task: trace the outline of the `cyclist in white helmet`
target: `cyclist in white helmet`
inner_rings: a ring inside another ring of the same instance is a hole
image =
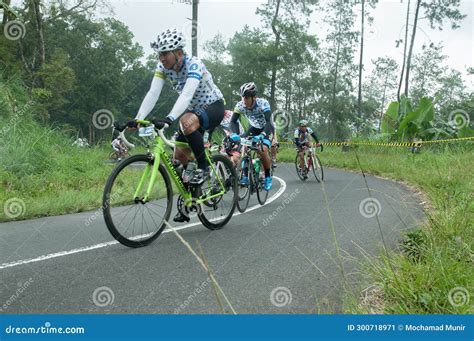
[[[250,136],[261,137],[264,147],[264,152],[259,152],[259,156],[262,162],[265,173],[264,188],[268,192],[272,186],[272,178],[271,173],[272,161],[268,153],[269,148],[271,148],[271,140],[274,133],[274,128],[272,123],[270,106],[268,101],[262,98],[256,98],[257,88],[254,82],[244,83],[240,88],[240,93],[242,100],[236,104],[231,121],[231,126],[234,132],[237,133],[236,125],[242,115],[246,116],[249,122],[250,126],[247,132],[242,135],[244,137]],[[243,171],[244,175],[240,182],[243,185],[247,185],[249,181],[248,176],[248,166],[244,164]]]
[[[312,136],[316,143],[316,147],[320,147],[323,148],[314,131],[308,126],[308,121],[304,119],[299,121],[299,127],[295,129],[294,136],[294,141],[297,148],[297,151],[300,162],[300,166],[302,170],[306,169],[305,168],[304,157],[304,150],[311,147],[311,143],[308,136]],[[303,171],[302,176],[307,179],[306,171]]]
[[[205,149],[203,139],[203,135],[206,130],[211,130],[218,126],[224,117],[224,102],[222,93],[214,83],[211,75],[201,60],[196,57],[186,55],[184,51],[185,41],[183,34],[175,29],[168,29],[160,34],[155,42],[151,42],[151,47],[158,53],[159,61],[150,88],[142,103],[134,121],[129,122],[129,126],[136,127],[136,120],[146,119],[158,100],[166,79],[170,81],[174,89],[178,92],[179,96],[171,111],[165,118],[156,119],[152,121],[158,128],[170,126],[173,121],[179,120],[179,131],[176,140],[189,143],[190,148],[175,148],[174,158],[178,160],[186,167],[191,157],[191,149],[196,159],[198,168],[190,180],[190,184],[199,185],[209,178],[210,168],[205,155]],[[183,214],[179,212],[174,221],[182,222],[187,220]]]

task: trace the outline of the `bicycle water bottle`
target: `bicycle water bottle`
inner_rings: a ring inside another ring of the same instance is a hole
[[[253,162],[253,164],[256,174],[259,174],[260,172],[260,160],[258,159],[254,159]]]
[[[191,178],[192,178],[197,167],[196,163],[192,161],[188,163],[185,171],[184,171],[182,179],[184,183],[185,183],[189,182]]]

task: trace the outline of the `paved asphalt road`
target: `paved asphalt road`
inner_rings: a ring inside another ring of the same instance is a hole
[[[425,219],[421,206],[411,192],[399,184],[369,176],[367,180],[375,201],[365,203],[369,195],[361,174],[326,168],[324,187],[313,179],[303,183],[296,176],[292,164],[281,164],[276,171],[270,202],[261,207],[253,197],[250,204],[253,209],[243,214],[235,215],[226,227],[217,231],[211,231],[199,224],[187,224],[178,232],[195,247],[198,241],[217,280],[237,313],[332,313],[341,311],[343,283],[353,290],[360,290],[359,277],[363,253],[380,255],[382,248],[382,234],[388,248],[393,249],[403,232],[420,224]],[[105,225],[100,211],[0,224],[0,313],[218,313],[222,312],[207,276],[194,257],[172,233],[165,233],[149,246],[137,249],[130,249],[114,242]],[[377,210],[380,228],[371,208]],[[330,206],[325,202],[325,192]],[[330,214],[333,222],[331,229]]]

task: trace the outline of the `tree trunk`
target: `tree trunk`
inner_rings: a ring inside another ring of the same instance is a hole
[[[417,0],[416,9],[413,28],[412,33],[410,47],[407,60],[407,65],[405,83],[405,96],[408,97],[409,87],[409,77],[411,60],[416,33],[418,20],[419,11],[421,3],[422,0]]]
[[[277,56],[272,68],[271,84],[270,101],[270,105],[272,110],[275,110],[275,98],[276,80],[276,76],[278,64],[278,56]],[[280,5],[281,0],[277,0],[276,8],[274,17],[271,24],[272,30],[275,36],[275,46],[276,50],[278,50],[280,42],[280,34],[276,27],[276,22],[278,17]]]
[[[0,8],[3,8],[3,15],[2,22],[3,26],[8,22],[10,18],[9,11],[10,10],[8,10],[11,3],[11,0],[3,0],[3,4],[5,5],[0,6]]]
[[[365,0],[362,0],[361,29],[361,38],[360,49],[359,70],[359,83],[358,88],[359,86],[358,93],[358,110],[359,118],[363,117],[362,116],[362,79],[363,59],[364,37],[364,33],[365,11]]]
[[[197,57],[198,55],[198,51],[197,47],[198,41],[197,42],[198,24],[198,4],[199,0],[193,0],[192,7],[192,55]]]
[[[402,67],[399,84],[397,92],[397,99],[400,104],[400,93],[404,75],[406,62],[406,53],[407,47],[408,33],[409,25],[408,27],[409,22],[410,6],[411,0],[408,0],[407,13],[406,17],[405,32],[404,46],[403,59]],[[400,111],[400,107],[399,105],[399,109]]]
[[[380,111],[380,118],[378,128],[378,133],[380,133],[381,128],[381,124],[383,117],[384,111],[383,113],[385,98],[386,94],[387,84],[386,86],[388,79],[388,72],[385,78],[383,92],[381,104]]]
[[[30,0],[30,9],[33,16],[33,20],[36,27],[36,45],[37,53],[34,54],[32,65],[33,76],[32,85],[33,88],[38,87],[43,87],[43,79],[36,74],[35,75],[35,71],[39,71],[43,66],[45,62],[45,47],[43,31],[43,20],[42,15],[40,9],[41,0]],[[36,59],[36,54],[40,58]]]
[[[334,133],[334,129],[332,129],[332,126],[336,118],[336,112],[335,108],[336,98],[336,90],[338,73],[339,61],[339,53],[340,45],[339,41],[337,42],[336,57],[335,70],[334,77],[332,93],[331,109],[331,113],[329,122],[329,126],[330,132],[332,135],[330,136],[336,137]]]

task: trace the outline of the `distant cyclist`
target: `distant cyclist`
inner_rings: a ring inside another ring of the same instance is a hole
[[[114,150],[115,151],[117,156],[117,160],[120,161],[124,155],[125,156],[128,152],[128,149],[124,142],[120,136],[118,136],[112,141],[111,145]]]
[[[241,137],[253,136],[255,139],[259,139],[263,142],[264,150],[258,152],[265,172],[264,189],[268,192],[272,186],[272,180],[271,171],[272,161],[269,155],[268,151],[271,146],[271,140],[274,133],[274,129],[271,118],[271,109],[268,101],[262,98],[256,98],[257,88],[254,82],[244,83],[240,88],[240,93],[242,100],[236,104],[231,121],[232,132],[238,134],[237,124],[243,114],[248,119],[250,126],[248,130]],[[243,170],[243,176],[240,182],[243,185],[248,185],[249,181],[248,174],[248,165],[244,165]]]
[[[300,168],[302,172],[302,176],[307,180],[307,177],[304,160],[304,153],[305,149],[310,148],[312,145],[309,139],[309,135],[314,139],[316,143],[316,147],[322,146],[321,147],[322,150],[324,148],[318,139],[315,133],[308,125],[308,121],[303,119],[299,122],[299,126],[296,129],[294,133],[294,141],[296,145],[299,158],[300,162]]]

